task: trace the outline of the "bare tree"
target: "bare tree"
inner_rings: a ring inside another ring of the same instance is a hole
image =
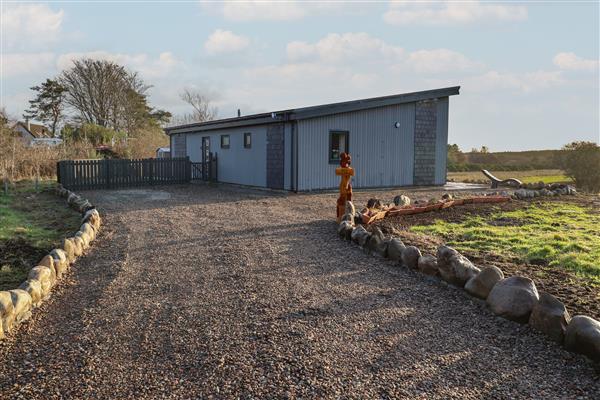
[[[72,69],[63,71],[59,78],[59,82],[66,90],[65,102],[78,114],[78,119],[82,122],[95,124],[117,130],[122,129],[129,130],[141,118],[147,117],[151,110],[146,104],[146,92],[151,87],[144,83],[137,73],[128,71],[125,67],[110,61],[87,59],[75,60]]]
[[[191,115],[187,115],[182,118],[189,123],[210,121],[216,118],[218,111],[216,107],[212,106],[209,98],[197,90],[185,88],[180,95],[181,99],[190,105],[191,105],[194,111]]]

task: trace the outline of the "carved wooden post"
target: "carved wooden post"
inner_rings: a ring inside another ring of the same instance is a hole
[[[336,175],[341,176],[341,180],[339,188],[340,192],[340,195],[337,201],[337,222],[340,223],[345,211],[345,207],[346,201],[352,201],[352,194],[351,177],[354,176],[354,171],[352,167],[350,167],[351,161],[350,153],[342,153],[340,156],[340,167],[336,169]]]

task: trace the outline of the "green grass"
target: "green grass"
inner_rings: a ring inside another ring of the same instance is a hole
[[[600,214],[592,214],[589,208],[562,202],[547,202],[515,211],[497,212],[485,217],[472,216],[459,223],[451,223],[440,220],[429,226],[414,226],[410,229],[416,232],[441,236],[452,246],[462,252],[469,252],[477,254],[496,254],[501,256],[515,258],[532,263],[542,263],[554,267],[567,269],[595,284],[600,284]],[[509,223],[499,227],[498,222]]]
[[[61,243],[61,239],[77,230],[80,217],[78,213],[68,208],[65,201],[54,194],[52,182],[45,182],[41,184],[40,191],[36,192],[33,184],[29,182],[20,182],[5,195],[3,190],[0,194],[0,290],[12,289],[17,287],[26,277],[30,269],[46,254]]]
[[[536,183],[541,181],[545,183],[571,183],[572,179],[564,174],[562,170],[532,170],[528,171],[489,171],[500,179],[515,178],[520,180],[525,183]],[[448,172],[448,179],[457,182],[480,181],[487,181],[487,178],[479,171],[472,171],[468,172]]]

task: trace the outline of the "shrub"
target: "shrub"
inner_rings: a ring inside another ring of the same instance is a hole
[[[564,152],[562,156],[562,167],[567,175],[571,177],[575,182],[578,188],[585,190],[597,192],[600,191],[600,146],[592,142],[574,142],[563,146]]]

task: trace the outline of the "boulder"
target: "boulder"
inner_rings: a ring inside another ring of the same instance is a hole
[[[67,203],[71,206],[73,206],[80,198],[79,196],[72,192],[70,192],[69,196],[68,194]]]
[[[372,198],[368,200],[367,204],[367,208],[371,209],[373,208],[380,209],[382,206],[382,204],[380,200],[375,198]]]
[[[418,258],[418,268],[422,273],[433,276],[437,275],[438,272],[437,261],[436,257],[429,255],[424,255]]]
[[[28,279],[32,280],[36,280],[40,282],[42,291],[42,298],[47,298],[50,292],[52,287],[52,283],[51,279],[52,273],[50,269],[46,267],[42,266],[36,266],[29,271]]]
[[[82,223],[89,222],[95,229],[97,234],[101,224],[101,220],[99,212],[94,208],[94,209],[87,210],[82,219]]]
[[[87,223],[82,224],[80,228],[80,231],[88,235],[90,239],[90,242],[94,240],[95,240],[95,230],[90,223],[86,222]]]
[[[63,245],[62,249],[63,249],[67,257],[67,258],[70,263],[74,262],[76,257],[75,253],[76,251],[76,246],[74,242],[71,238],[65,238],[63,241]]]
[[[571,195],[576,195],[577,193],[576,188],[570,185],[567,185],[566,188],[566,194]]]
[[[32,306],[36,307],[41,305],[42,299],[42,291],[41,284],[38,280],[28,279],[22,283],[19,287],[19,289],[25,290],[30,296],[32,300]]]
[[[482,299],[486,299],[495,284],[505,278],[502,270],[495,266],[487,266],[474,276],[467,281],[464,287],[469,294]]]
[[[444,193],[442,196],[442,200],[447,201],[453,200],[453,198],[454,198],[452,194],[448,193]]]
[[[407,246],[402,252],[401,261],[402,259],[402,264],[410,268],[414,269],[418,269],[418,261],[421,256],[421,252],[417,247],[413,246]]]
[[[352,224],[348,221],[343,221],[339,224],[338,229],[338,235],[342,238],[348,240],[352,239],[351,238],[352,232],[354,228]]]
[[[387,242],[381,230],[377,227],[375,227],[366,245],[366,247],[370,252],[378,255],[382,257],[387,257]]]
[[[399,207],[406,206],[410,205],[411,201],[409,197],[404,195],[397,195],[399,196],[395,196],[393,200],[394,204]]]
[[[82,239],[78,236],[75,236],[69,239],[73,240],[72,241],[74,245],[74,254],[77,258],[78,257],[82,255],[84,250],[84,244]]]
[[[350,224],[354,225],[355,221],[354,215],[352,214],[347,213],[343,215],[340,222],[346,221],[352,223]]]
[[[42,258],[42,260],[37,264],[40,265],[45,266],[49,268],[54,269],[54,259],[49,254]]]
[[[406,247],[400,238],[393,238],[388,241],[387,246],[387,257],[395,261],[401,261],[402,253]]]
[[[564,343],[566,349],[578,353],[585,355],[595,361],[600,362],[600,322],[587,316],[577,315],[571,319],[566,329]]]
[[[18,324],[28,319],[31,315],[32,299],[28,292],[22,289],[16,289],[8,291],[11,293],[11,298],[13,305],[15,317],[15,322]]]
[[[529,325],[535,329],[544,333],[552,339],[560,344],[563,342],[566,329],[571,318],[563,303],[549,293],[544,292],[540,292],[539,296],[539,300],[533,307],[529,320]]]
[[[57,279],[61,279],[63,274],[65,273],[69,266],[69,262],[66,255],[65,251],[61,249],[55,249],[49,254],[54,258],[54,263]]]
[[[85,250],[89,248],[91,241],[89,235],[81,231],[77,231],[79,232],[76,232],[75,237],[79,237],[82,241],[82,249]]]
[[[345,214],[349,214],[354,215],[356,212],[356,210],[354,205],[352,201],[346,201],[345,206]]]
[[[533,281],[528,278],[518,276],[514,276],[499,281],[492,289],[487,298],[487,304],[494,313],[505,318],[518,322],[524,323],[528,322],[532,310],[539,299],[539,294]]]
[[[358,226],[352,231],[351,238],[352,240],[361,246],[364,246],[368,240],[370,236],[369,232],[362,226]]]
[[[0,291],[0,338],[4,337],[4,334],[9,333],[12,328],[15,316],[14,311],[14,307],[12,301],[11,294],[7,291]]]
[[[437,253],[437,263],[439,274],[443,280],[449,283],[460,287],[464,287],[465,283],[479,272],[479,268],[475,267],[467,258],[463,256],[454,249],[447,246],[439,246]]]

